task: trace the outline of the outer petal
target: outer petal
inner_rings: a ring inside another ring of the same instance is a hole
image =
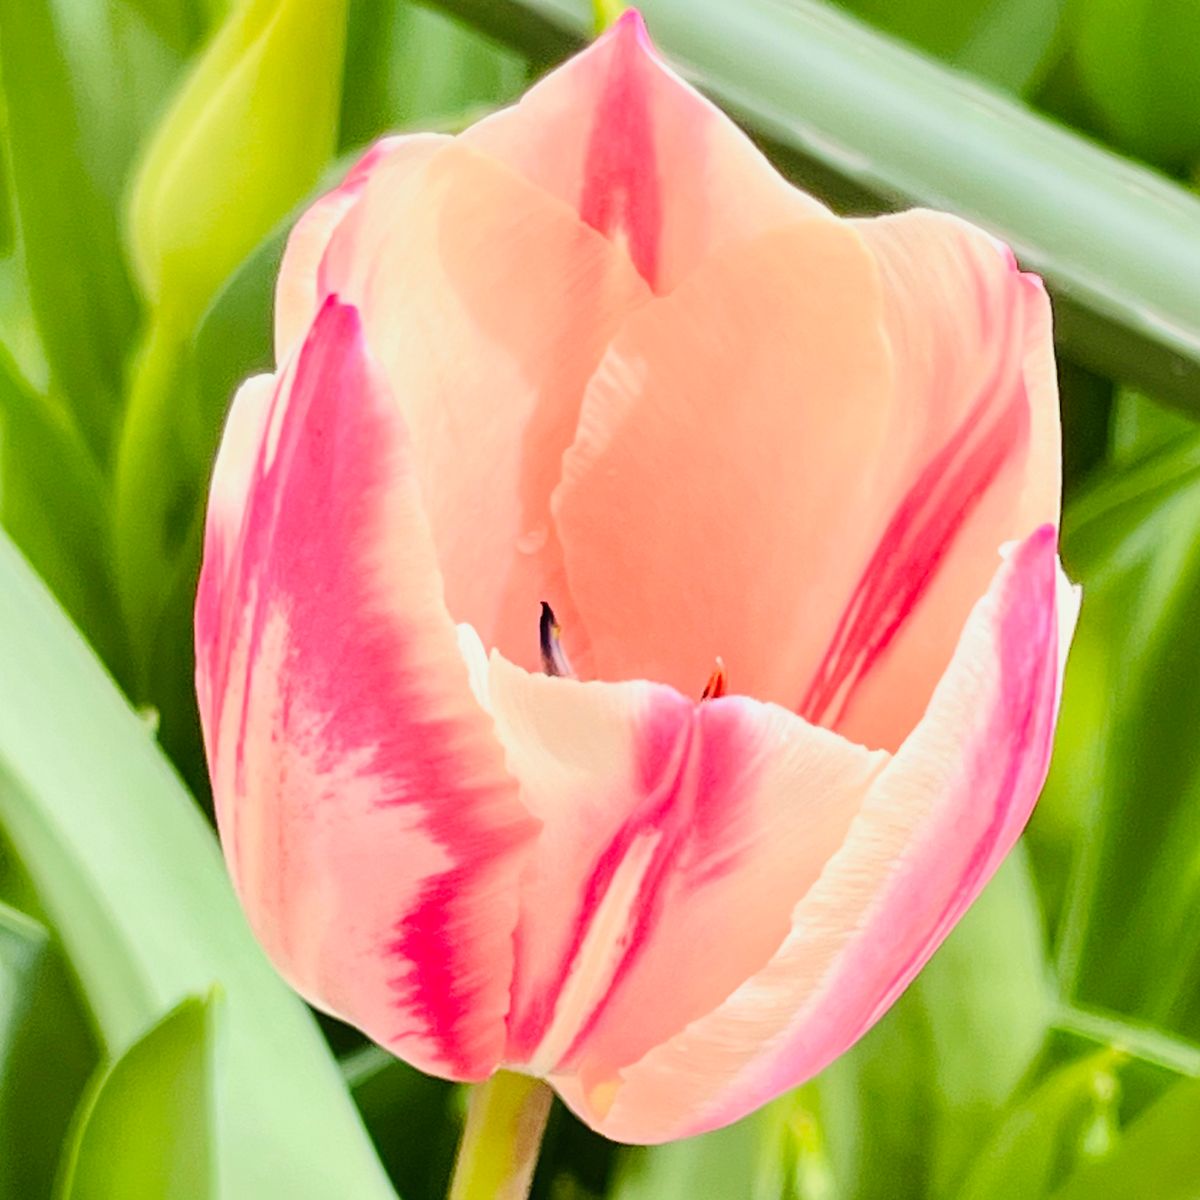
[[[375,143],[351,169],[341,184],[312,204],[293,227],[280,265],[275,298],[275,345],[277,362],[284,362],[309,329],[323,299],[318,292],[318,270],[322,257],[335,230],[357,201],[372,173],[385,165],[394,169],[415,169],[450,138],[432,134],[417,134],[385,138]]]
[[[827,213],[819,203],[790,186],[728,118],[675,75],[652,48],[640,15],[631,9],[605,36],[537,84],[517,105],[485,119],[461,136],[575,208],[586,222],[623,245],[642,276],[660,293],[668,291],[717,246],[802,217]]]
[[[895,748],[914,725],[951,656],[966,615],[991,578],[996,548],[1044,522],[1058,522],[1060,481],[1060,437],[1049,306],[1039,280],[1020,273],[1009,250],[966,222],[938,214],[918,211],[856,224],[880,265],[884,283],[885,315],[896,368],[888,453],[875,485],[877,496],[857,580],[846,593],[839,622],[810,680],[800,707],[803,714],[868,744]]]
[[[637,311],[627,320],[587,388],[575,443],[567,455],[553,505],[572,597],[591,641],[590,659],[571,639],[573,629],[563,622],[573,661],[603,679],[651,678],[697,697],[718,655],[724,658],[733,690],[794,708],[861,568],[891,412],[893,387],[877,268],[857,233],[843,222],[809,220],[724,249],[674,291]]]
[[[793,910],[791,931],[776,955],[712,1011],[629,1067],[607,1111],[596,1109],[583,1082],[569,1077],[554,1080],[568,1103],[603,1133],[621,1141],[652,1142],[698,1133],[731,1122],[771,1097],[813,1075],[865,1032],[907,985],[981,889],[1021,831],[1038,794],[1048,765],[1065,649],[1073,627],[1078,599],[1057,568],[1054,528],[1046,525],[1012,552],[965,625],[955,656],[920,723],[872,786],[843,843]]]
[[[460,1079],[479,1077],[493,1069],[502,1054],[511,970],[517,879],[536,829],[518,799],[489,720],[472,694],[442,591],[399,410],[367,357],[356,312],[331,300],[272,394],[257,380],[239,394],[218,464],[197,611],[198,688],[223,845],[245,910],[269,956],[299,991],[426,1070]]]
[[[456,620],[473,625],[487,645],[528,666],[536,665],[539,603],[549,598],[566,618],[571,608],[561,588],[561,566],[549,514],[549,495],[560,477],[562,454],[574,436],[583,388],[620,321],[650,293],[620,250],[586,226],[562,203],[468,146],[452,141],[414,172],[407,163],[379,169],[331,242],[321,268],[321,288],[360,306],[369,342],[382,362],[411,431],[416,469],[445,581],[447,604]]]
[[[529,674],[493,655],[489,700],[525,805],[544,825],[523,882],[507,1060],[540,1074],[575,1076],[601,1110],[619,1083],[620,1070],[715,1006],[769,959],[788,933],[791,910],[841,841],[868,787],[886,760],[777,708],[736,696],[697,704],[664,686],[640,682],[604,684]]]

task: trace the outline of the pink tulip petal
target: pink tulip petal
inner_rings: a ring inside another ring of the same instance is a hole
[[[486,118],[461,137],[575,208],[586,222],[623,245],[640,273],[658,293],[666,292],[718,246],[803,217],[827,213],[821,204],[786,184],[774,168],[730,120],[671,71],[652,48],[640,15],[631,9],[606,35],[534,86],[517,105]]]
[[[795,708],[859,572],[891,415],[892,382],[877,269],[858,234],[843,223],[811,219],[720,251],[671,293],[636,311],[618,333],[587,389],[575,443],[564,459],[563,480],[552,502],[572,597],[590,638],[590,658],[578,653],[563,622],[571,658],[602,679],[649,678],[698,698],[718,656],[725,661],[731,691]]]
[[[360,306],[371,346],[376,350],[409,425],[424,506],[433,530],[450,612],[512,660],[533,668],[538,662],[537,621],[543,598],[580,633],[562,584],[562,569],[549,511],[549,497],[561,474],[561,456],[574,435],[584,386],[620,321],[650,294],[623,254],[558,201],[470,147],[451,142],[417,170],[383,167],[373,175],[360,201],[335,234],[322,266],[322,288]]]
[[[416,169],[449,138],[443,135],[417,134],[384,138],[372,145],[350,170],[342,183],[312,204],[299,219],[291,231],[279,269],[275,299],[275,339],[276,361],[283,363],[306,334],[321,304],[317,278],[320,261],[336,228],[358,200],[371,174],[385,164],[393,168]]]
[[[357,312],[330,299],[269,398],[261,380],[242,390],[219,458],[197,614],[198,687],[223,844],[240,897],[260,942],[297,990],[426,1070],[456,1078],[480,1078],[494,1068],[503,1051],[519,878],[537,827],[520,804],[489,719],[475,700],[447,611],[399,408],[366,353]]]
[[[976,896],[1018,836],[1033,806],[1048,766],[1062,667],[1076,612],[1077,596],[1057,567],[1054,527],[1045,525],[1012,551],[967,621],[955,655],[922,720],[871,787],[842,844],[796,905],[790,933],[774,957],[713,1010],[627,1068],[606,1110],[593,1105],[585,1080],[565,1074],[552,1080],[570,1106],[607,1136],[634,1142],[654,1142],[695,1134],[730,1122],[812,1075],[858,1039],[899,995]],[[803,797],[808,784],[802,770],[790,781],[793,797]]]
[[[789,932],[792,908],[843,839],[863,796],[887,759],[809,725],[784,709],[735,696],[698,704],[665,686],[643,682],[587,683],[525,672],[493,654],[489,683],[490,704],[525,806],[543,825],[523,879],[507,1060],[542,1074],[568,1071],[585,1079],[589,1090],[602,1096],[616,1084],[620,1070],[718,1004],[745,978],[765,965]]]
[[[1020,273],[1008,249],[963,221],[920,211],[857,224],[883,271],[888,331],[896,361],[896,391],[884,474],[876,481],[880,498],[869,553],[823,657],[812,676],[799,710],[810,719],[841,731],[854,740],[894,749],[916,722],[952,654],[966,615],[991,578],[996,547],[1043,523],[1058,521],[1060,480],[1059,422],[1049,306],[1039,280]]]

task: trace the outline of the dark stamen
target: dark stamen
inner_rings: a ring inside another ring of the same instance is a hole
[[[574,674],[561,643],[561,629],[549,604],[544,601],[541,604],[541,615],[539,625],[540,648],[543,670],[547,675],[574,678]]]

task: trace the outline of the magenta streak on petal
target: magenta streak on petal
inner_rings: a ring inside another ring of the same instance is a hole
[[[1008,607],[1000,624],[998,640],[1000,660],[999,697],[973,750],[977,760],[1003,758],[1004,768],[1000,778],[989,785],[993,807],[990,820],[979,836],[956,887],[928,932],[896,970],[869,1016],[863,1021],[855,1038],[871,1026],[893,1003],[953,927],[998,865],[997,850],[1005,854],[1017,831],[1010,830],[1015,815],[1022,827],[1047,771],[1052,747],[1058,671],[1055,547],[1058,533],[1053,525],[1042,526],[1019,550],[1020,555],[1033,561],[1037,576],[1027,587],[1033,594]],[[1024,804],[1014,815],[1013,804]]]
[[[653,121],[645,82],[641,75],[649,43],[641,16],[634,10],[626,10],[609,36],[614,39],[607,78],[598,101],[586,154],[579,209],[582,220],[609,238],[624,233],[630,258],[640,275],[654,288],[658,272],[661,202]]]
[[[927,935],[895,973],[863,1029],[889,1006],[952,927],[995,867],[998,846],[1002,853],[1025,822],[1047,770],[1053,741],[1055,698],[1058,681],[1055,526],[1045,524],[1018,551],[1024,561],[1016,568],[1026,576],[1013,585],[1029,593],[1008,606],[999,629],[1000,679],[989,720],[972,747],[974,768],[983,774],[1001,756],[1005,765],[1000,778],[988,784],[994,812],[970,855],[959,882]]]
[[[273,460],[267,465],[267,438],[261,450],[242,531],[238,579],[229,594],[254,598],[248,661],[256,662],[270,611],[282,605],[293,635],[280,687],[285,711],[296,680],[304,689],[305,708],[326,715],[319,731],[305,731],[314,751],[331,764],[362,757],[361,773],[379,776],[381,805],[416,805],[422,827],[458,861],[472,833],[472,788],[455,775],[453,730],[405,708],[423,693],[412,672],[421,661],[420,647],[406,645],[404,627],[379,611],[379,596],[371,591],[369,555],[386,535],[370,526],[380,497],[392,483],[388,471],[402,426],[386,405],[369,403],[376,385],[370,379],[358,311],[328,298],[296,363],[290,397],[285,386],[277,387],[274,406],[286,403]],[[398,924],[393,944],[379,948],[409,966],[393,983],[409,1011],[417,1008],[450,1068],[465,1075],[473,1068],[458,1044],[459,1021],[473,1005],[456,942],[456,896],[462,895],[462,866],[433,878],[416,908]],[[524,831],[478,829],[471,862],[475,867],[509,852]],[[245,734],[245,706],[237,751],[240,765]],[[420,744],[402,745],[410,727]],[[275,873],[280,883],[290,875],[286,868]]]
[[[809,721],[835,728],[847,708],[855,690],[881,658],[916,608],[945,560],[959,531],[987,492],[1014,451],[1029,434],[1029,408],[1022,378],[1016,377],[998,405],[995,398],[1003,365],[1001,361],[981,398],[936,455],[926,465],[893,514],[840,619],[834,635],[797,711]]]
[[[573,923],[573,936],[538,1003],[511,1032],[508,1054],[516,1062],[532,1053],[545,1035],[590,928],[620,866],[639,839],[651,834],[658,838],[630,908],[629,920],[614,951],[611,974],[602,993],[589,999],[588,1011],[578,1013],[580,1024],[558,1062],[557,1069],[568,1069],[586,1053],[589,1039],[605,1017],[607,1009],[670,922],[673,908],[687,904],[688,893],[715,883],[738,868],[743,850],[752,840],[746,803],[754,794],[757,764],[746,757],[747,736],[740,708],[714,700],[701,707],[680,699],[649,712],[639,732],[634,787],[644,798],[599,853],[583,887],[579,912]]]
[[[1056,528],[1045,524],[1016,549],[1008,586],[998,602],[1002,614],[996,631],[997,679],[986,698],[987,710],[970,736],[934,823],[926,828],[905,867],[874,900],[873,910],[822,989],[822,994],[769,1055],[758,1059],[713,1107],[695,1113],[693,1122],[673,1132],[679,1138],[714,1129],[747,1106],[810,1078],[857,1040],[904,990],[981,889],[1024,827],[1046,775],[1052,747],[1059,676]],[[936,880],[943,859],[961,840],[964,815],[986,811],[986,820],[970,823],[972,844],[962,848],[962,868],[930,921],[925,918],[931,874]],[[877,979],[881,952],[898,936],[905,937],[905,953],[884,979]],[[930,855],[938,855],[938,865],[930,872]]]

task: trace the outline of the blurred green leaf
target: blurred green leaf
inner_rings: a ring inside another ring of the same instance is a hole
[[[154,137],[139,171],[130,203],[130,240],[140,276],[155,305],[150,327],[137,356],[128,407],[119,442],[115,484],[115,545],[121,603],[130,628],[151,639],[179,566],[180,549],[192,527],[201,483],[209,467],[192,438],[193,391],[185,368],[195,324],[228,275],[317,180],[335,145],[340,100],[347,0],[242,0],[206,49]]]
[[[737,1197],[747,1200],[767,1200],[764,1176],[771,1170],[765,1160],[778,1110],[772,1105],[730,1126],[698,1137],[652,1147],[629,1149],[623,1156],[617,1182],[610,1194],[617,1200],[693,1200],[700,1197]]]
[[[885,1018],[858,1045],[819,1076],[817,1106],[842,1200],[905,1200],[953,1194],[953,1186],[1032,1063],[1044,1039],[1052,1010],[1041,920],[1025,857],[1019,850],[1010,857],[938,952]]]
[[[69,414],[46,397],[35,394],[20,377],[15,366],[0,347],[0,520],[113,670],[121,671],[126,652],[119,613],[114,604],[114,587],[108,559],[108,488],[92,455],[75,428]]]
[[[1194,1038],[1200,1031],[1200,929],[1194,917],[1200,902],[1200,719],[1200,638],[1195,620],[1200,584],[1200,443],[1194,434],[1105,477],[1067,509],[1063,550],[1069,573],[1084,585],[1083,610],[1067,673],[1058,749],[1043,804],[1057,812],[1060,825],[1079,829],[1077,856],[1059,948],[1059,967],[1066,995],[1082,1003],[1163,1025]]]
[[[957,1196],[959,1200],[1043,1200],[1074,1167],[1079,1160],[1092,1152],[1090,1143],[1096,1123],[1110,1120],[1119,1094],[1114,1068],[1119,1057],[1114,1051],[1104,1051],[1085,1060],[1068,1065],[1051,1075],[1027,1098],[1015,1103],[990,1139],[973,1154],[973,1167]]]
[[[392,1195],[331,1058],[306,1010],[271,970],[244,923],[209,829],[162,756],[144,722],[130,710],[57,606],[6,538],[0,535],[0,659],[5,665],[5,687],[0,698],[0,822],[31,877],[44,910],[59,934],[110,1052],[117,1055],[174,1004],[219,983],[226,996],[226,1048],[217,1078],[221,1183],[229,1196],[287,1195],[292,1200],[352,1195],[358,1200]]]
[[[122,388],[124,355],[136,323],[136,306],[123,265],[115,213],[94,155],[89,156],[85,131],[91,112],[65,45],[61,11],[51,0],[0,0],[0,77],[3,83],[12,181],[19,216],[30,296],[49,363],[86,438],[97,453],[106,449]]]
[[[1111,452],[1113,460],[1123,463],[1131,463],[1149,455],[1197,432],[1195,421],[1129,389],[1122,389],[1117,396],[1114,411]]]
[[[1054,294],[1059,342],[1083,365],[1195,413],[1200,395],[1200,311],[1194,282],[1200,277],[1200,200],[1154,173],[1130,164],[970,79],[892,43],[816,0],[642,0],[650,31],[673,62],[769,144],[793,176],[836,204],[859,209],[922,203],[972,219],[1013,245],[1027,267],[1044,274]],[[590,24],[587,0],[436,0],[436,7],[452,12],[538,61],[558,59],[579,44]]]
[[[340,140],[343,147],[359,146],[387,131],[420,122],[429,123],[474,108],[488,107],[514,99],[525,81],[526,69],[521,58],[443,15],[404,0],[351,0]]]
[[[1144,158],[1179,171],[1200,160],[1200,109],[1196,102],[1195,85],[1200,66],[1200,6],[1193,0],[1089,0],[1072,6],[1074,53],[1078,74],[1107,129],[1121,147]]]
[[[97,1079],[83,1102],[66,1155],[58,1193],[61,1200],[207,1200],[217,1195],[214,1146],[213,1075],[215,999],[187,998],[124,1051]]]
[[[59,1153],[77,1099],[96,1060],[95,1046],[72,997],[60,956],[45,928],[28,916],[0,902],[0,1199],[5,1200],[49,1200]]]
[[[841,5],[883,30],[896,35],[976,75],[1017,93],[1034,84],[1052,49],[1062,18],[1065,0],[964,0],[949,6],[942,0],[912,0],[900,5],[891,0],[840,0]]]
[[[283,215],[315,184],[336,143],[344,49],[347,0],[242,0],[205,50],[149,145],[132,190],[129,221],[131,248],[140,279],[153,301],[169,310],[159,317],[186,333],[228,275]]]
[[[1194,1200],[1200,1193],[1200,1154],[1196,1134],[1200,1126],[1200,1081],[1187,1081],[1177,1085],[1126,1130],[1112,1153],[1076,1172],[1054,1196],[1052,1200],[1141,1200]]]

